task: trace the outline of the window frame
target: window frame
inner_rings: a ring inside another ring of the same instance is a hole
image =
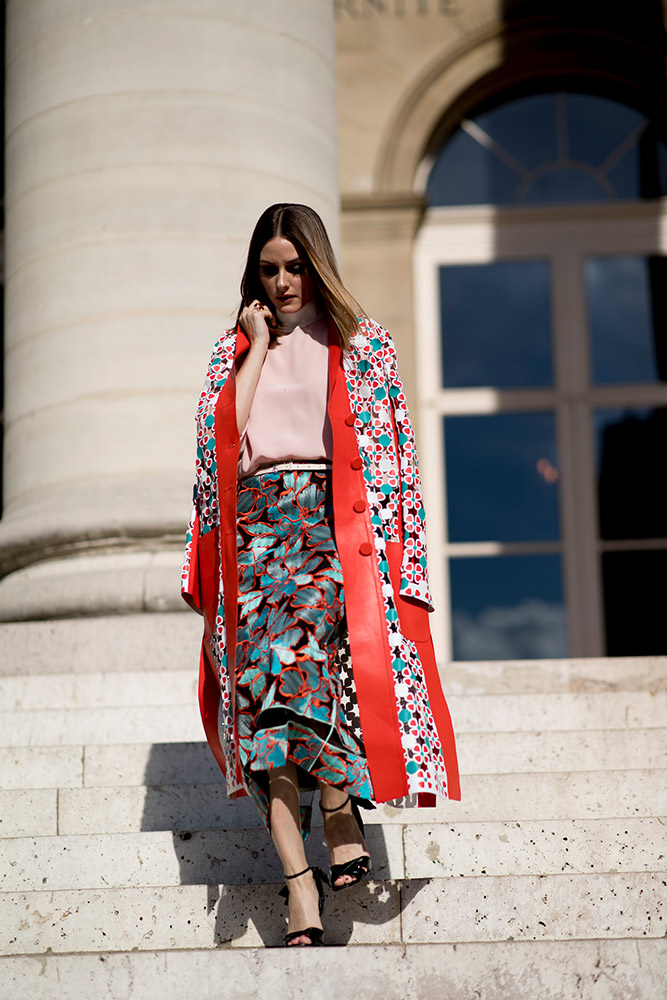
[[[421,461],[429,546],[429,572],[436,610],[431,623],[439,658],[452,659],[452,635],[448,564],[450,557],[561,552],[570,656],[605,656],[605,637],[600,554],[610,550],[667,549],[667,539],[600,541],[598,520],[595,445],[591,415],[595,409],[622,406],[667,406],[667,384],[591,385],[584,261],[589,256],[667,254],[667,198],[650,201],[565,206],[521,207],[464,206],[436,207],[427,210],[415,241],[413,258],[415,299],[417,387]],[[556,543],[447,542],[443,416],[548,410],[554,412],[561,474],[558,482],[562,539]],[[498,389],[492,386],[450,389],[441,388],[439,289],[439,266],[533,259],[550,259],[554,388]]]

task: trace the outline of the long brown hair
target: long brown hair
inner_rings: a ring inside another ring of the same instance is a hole
[[[305,205],[290,203],[279,203],[271,206],[261,215],[254,229],[250,242],[246,264],[240,287],[242,301],[237,318],[237,324],[243,308],[256,299],[264,302],[266,297],[260,278],[259,263],[261,251],[268,241],[276,236],[289,240],[306,260],[317,296],[336,326],[342,347],[348,349],[351,337],[358,331],[358,317],[367,315],[343,285],[329,238],[320,216],[311,208]]]

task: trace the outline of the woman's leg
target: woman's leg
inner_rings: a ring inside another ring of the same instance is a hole
[[[324,831],[331,854],[332,865],[344,864],[361,856],[370,856],[364,837],[352,813],[350,800],[343,808],[338,809],[348,798],[347,793],[334,786],[319,782],[321,797],[321,803],[324,809],[337,811],[324,814]],[[344,875],[337,878],[334,883],[341,886],[354,881],[350,875]]]
[[[301,830],[299,786],[297,773],[293,763],[282,767],[269,770],[270,788],[270,824],[271,834],[286,875],[292,875],[302,871],[308,867]],[[313,927],[322,928],[318,905],[318,891],[311,871],[298,878],[289,880],[287,884],[289,889],[289,918],[288,933]],[[312,943],[308,937],[299,937],[290,943],[296,945]]]

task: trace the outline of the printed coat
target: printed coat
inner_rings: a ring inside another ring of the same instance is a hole
[[[424,515],[415,444],[393,343],[388,331],[364,317],[348,351],[341,350],[333,323],[329,334],[329,413],[333,434],[332,480],[335,536],[342,567],[349,646],[358,717],[377,803],[418,793],[420,805],[434,804],[434,794],[454,799],[461,798],[453,729],[438,675],[428,621],[431,602],[427,577]],[[199,700],[206,736],[226,779],[230,796],[246,795],[238,754],[234,720],[237,598],[236,527],[237,469],[240,443],[235,414],[235,365],[250,345],[240,327],[223,335],[214,348],[196,414],[197,434],[196,482],[182,578],[183,598],[205,618],[200,663]]]

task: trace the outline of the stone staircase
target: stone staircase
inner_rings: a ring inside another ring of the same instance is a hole
[[[284,904],[277,894],[281,873],[274,851],[249,802],[229,803],[203,736],[195,698],[200,619],[190,614],[145,615],[0,626],[0,891],[0,1000],[172,1000],[337,998],[348,994],[368,1000],[663,1000],[667,993],[666,901],[667,809],[667,658],[454,664],[442,672],[459,742],[464,800],[430,810],[385,806],[370,815],[368,835],[375,878],[352,891],[327,896],[326,941],[349,948],[272,950],[284,932]],[[321,827],[314,827],[311,860],[326,866]]]

